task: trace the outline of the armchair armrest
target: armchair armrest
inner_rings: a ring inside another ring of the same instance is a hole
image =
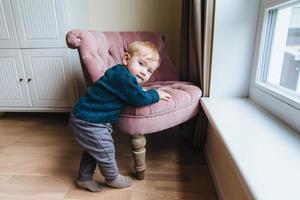
[[[83,66],[83,71],[87,84],[89,85],[96,81],[97,80],[102,76],[106,69],[106,68],[102,66],[106,66],[99,54],[98,49],[97,41],[99,38],[96,38],[91,32],[75,29],[77,30],[72,30],[67,33],[66,40],[68,47],[74,49],[78,49],[79,55],[80,53],[80,59],[81,63],[84,67]],[[99,39],[103,39],[104,39],[105,41],[104,37]]]

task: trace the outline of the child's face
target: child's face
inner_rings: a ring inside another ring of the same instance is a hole
[[[123,64],[127,66],[129,72],[136,77],[137,81],[139,84],[144,83],[149,80],[149,79],[153,73],[157,68],[159,64],[157,60],[155,60],[151,59],[151,56],[147,55],[136,55],[130,56],[127,52],[124,56],[123,60]]]

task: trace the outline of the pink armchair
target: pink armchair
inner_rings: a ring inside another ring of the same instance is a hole
[[[125,108],[121,114],[118,122],[114,127],[123,133],[130,134],[131,138],[132,152],[134,160],[134,167],[139,180],[143,180],[146,168],[145,160],[146,152],[146,141],[145,134],[155,133],[175,126],[188,120],[198,114],[199,110],[199,101],[202,93],[199,88],[188,82],[178,82],[173,64],[164,49],[164,38],[162,34],[150,32],[101,32],[93,31],[71,30],[66,37],[68,46],[74,49],[78,49],[83,72],[87,85],[91,84],[102,76],[106,69],[116,64],[121,63],[121,57],[131,42],[138,40],[147,40],[152,42],[158,47],[161,57],[161,65],[155,72],[147,83],[142,86],[146,88],[158,88],[172,94],[172,101],[163,101],[144,107],[133,107],[129,106]]]

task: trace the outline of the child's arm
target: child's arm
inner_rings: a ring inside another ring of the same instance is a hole
[[[159,93],[159,97],[162,101],[163,100],[169,101],[171,99],[171,95],[170,94],[158,89],[157,88],[158,95]]]
[[[158,89],[156,89],[159,95],[159,99],[162,100],[170,101],[169,100],[171,99],[171,95],[170,94]],[[143,88],[142,87],[143,91],[147,91],[148,90]]]
[[[107,70],[102,80],[99,84],[106,88],[111,93],[127,103],[136,106],[144,106],[152,104],[158,102],[160,98],[166,100],[170,99],[170,95],[165,92],[156,89],[152,89],[145,91],[143,89],[138,83],[135,77],[129,74],[125,67],[116,67],[111,70]]]
[[[162,91],[152,89],[145,91],[141,87],[136,80],[135,76],[128,75],[128,72],[125,73],[123,70],[127,70],[124,68],[120,68],[114,71],[110,71],[105,75],[107,79],[102,82],[101,83],[103,87],[104,87],[114,95],[121,99],[127,103],[134,106],[144,106],[149,105],[155,103],[159,101],[159,99],[163,99],[165,100],[169,99],[170,95]]]
[[[121,77],[117,82],[118,87],[118,91],[114,94],[129,104],[136,106],[144,106],[152,104],[158,102],[160,98],[159,93],[158,91],[154,89],[150,89],[146,91],[144,91],[140,85],[139,85],[135,79],[126,79],[126,80]]]

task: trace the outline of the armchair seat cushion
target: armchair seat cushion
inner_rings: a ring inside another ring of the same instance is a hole
[[[173,81],[156,81],[144,85],[143,88],[146,89],[154,88],[163,90],[172,95],[172,99],[170,101],[166,101],[162,100],[154,104],[148,106],[140,107],[132,107],[130,106],[125,108],[120,115],[118,123],[114,126],[121,132],[128,133],[132,135],[137,134],[147,134],[157,132],[174,126],[186,121],[198,113],[199,105],[199,100],[202,93],[200,89],[196,86],[191,83],[187,82]]]

